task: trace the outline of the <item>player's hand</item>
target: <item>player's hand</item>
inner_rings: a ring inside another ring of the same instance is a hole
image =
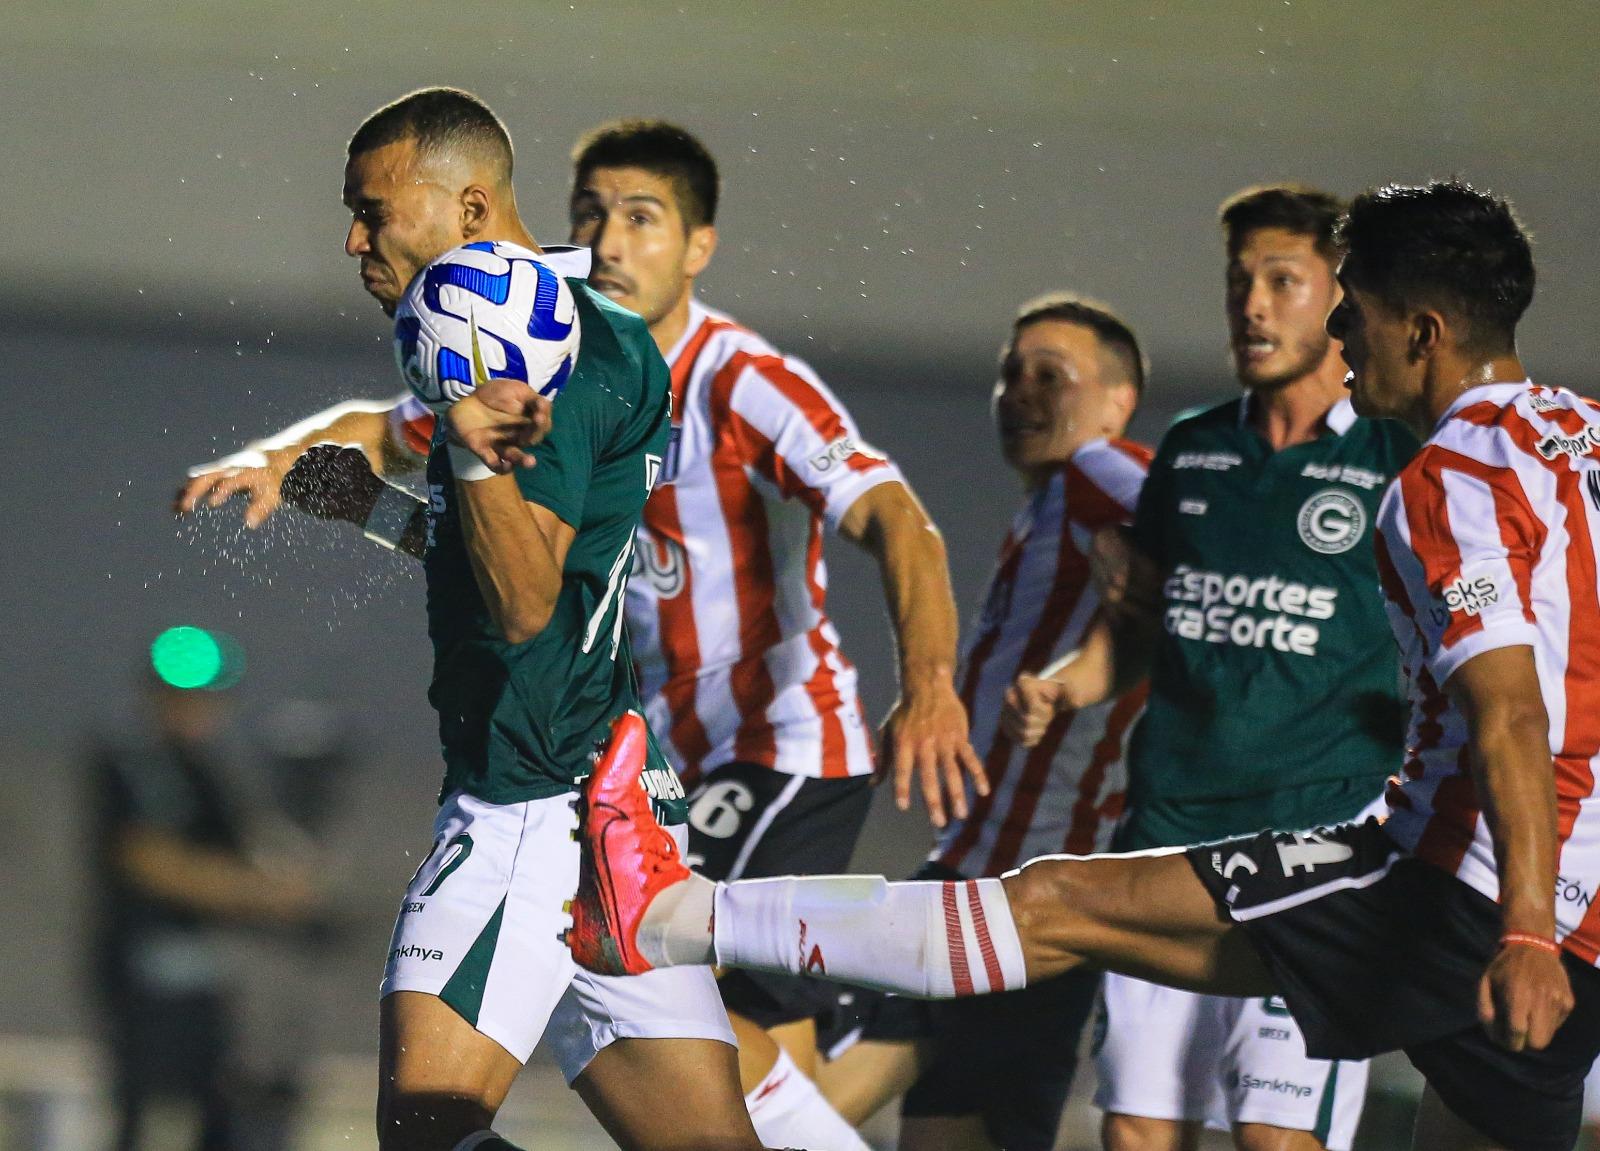
[[[880,764],[887,763],[892,773],[896,806],[901,810],[909,809],[914,779],[919,786],[932,824],[941,829],[947,822],[947,806],[956,818],[967,818],[966,782],[969,778],[977,795],[988,795],[989,787],[983,764],[969,742],[967,713],[951,682],[942,676],[928,685],[905,692],[891,711],[881,730]]]
[[[1575,1005],[1570,982],[1559,955],[1534,947],[1515,944],[1502,947],[1482,977],[1479,989],[1479,1017],[1492,1039],[1509,1051],[1540,1050],[1547,1046]]]
[[[375,474],[365,453],[360,448],[328,442],[312,445],[297,459],[280,483],[279,493],[283,503],[318,518],[365,524],[384,482]]]
[[[1000,726],[1007,736],[1022,747],[1031,748],[1040,742],[1049,726],[1061,712],[1069,707],[1066,688],[1054,680],[1021,673],[1003,696]]]
[[[246,526],[253,529],[262,525],[278,507],[280,482],[294,462],[295,453],[291,451],[260,452],[246,451],[190,470],[189,479],[177,490],[172,510],[179,516],[190,514],[202,507],[217,507],[235,495],[244,494],[247,500],[243,519]]]
[[[452,440],[471,451],[486,466],[498,473],[506,473],[517,467],[531,467],[537,462],[529,450],[543,440],[552,426],[552,403],[521,381],[499,378],[481,385],[470,395],[453,405],[445,416]]]

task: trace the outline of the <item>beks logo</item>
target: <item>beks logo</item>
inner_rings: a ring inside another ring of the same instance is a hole
[[[1452,613],[1462,613],[1473,617],[1498,602],[1500,595],[1499,587],[1492,577],[1485,575],[1469,580],[1463,574],[1443,589],[1442,599],[1447,610]]]
[[[1600,446],[1600,426],[1590,425],[1574,436],[1569,436],[1558,433],[1553,433],[1537,443],[1538,453],[1548,460],[1553,460],[1557,455],[1565,454],[1574,458],[1590,455]]]

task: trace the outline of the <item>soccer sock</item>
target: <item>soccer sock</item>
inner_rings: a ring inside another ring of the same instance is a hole
[[[653,899],[641,919],[636,935],[636,945],[640,954],[653,966],[694,965],[711,965],[714,961],[711,925],[715,884],[700,875],[691,874],[687,880],[664,889]]]
[[[455,1145],[452,1151],[520,1151],[520,1149],[491,1130],[483,1130],[470,1135]]]
[[[823,876],[748,880],[715,886],[714,946],[716,963],[770,971],[809,974],[923,998],[949,998],[1024,987],[1026,979],[1023,950],[1000,879],[989,878],[957,882],[888,882],[879,876]]]
[[[781,1047],[774,1065],[758,1085],[744,1097],[757,1134],[765,1148],[784,1147],[825,1148],[829,1151],[870,1151],[869,1146],[828,1103],[812,1080],[803,1074]]]

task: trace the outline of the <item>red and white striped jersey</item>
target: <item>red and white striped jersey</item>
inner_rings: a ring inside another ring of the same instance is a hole
[[[624,605],[650,726],[686,783],[729,761],[749,762],[803,777],[842,777],[872,773],[872,743],[858,699],[856,670],[840,651],[838,634],[825,612],[827,573],[822,554],[823,527],[834,528],[859,496],[879,484],[903,479],[895,464],[864,443],[844,406],[801,360],[785,356],[726,315],[691,301],[687,330],[666,358],[673,378],[673,439],[639,529]],[[425,456],[433,429],[433,413],[408,395],[389,415],[392,440]]]
[[[627,617],[649,719],[666,752],[690,784],[700,773],[737,759],[799,776],[836,777],[869,774],[872,769],[871,741],[857,696],[857,671],[839,650],[839,637],[826,612],[822,537],[867,489],[902,478],[892,462],[862,443],[850,415],[807,365],[778,351],[731,318],[693,302],[685,334],[667,358],[672,371],[674,439],[657,488],[647,501],[627,593]]]
[[[1152,452],[1133,442],[1099,440],[1080,447],[1016,515],[985,594],[981,617],[970,633],[957,681],[970,718],[971,742],[985,764],[992,791],[986,798],[968,794],[971,815],[946,827],[930,858],[969,877],[998,875],[1037,855],[1056,853],[1086,854],[1106,848],[1123,804],[1126,781],[1124,758],[1126,737],[1146,698],[1144,685],[1118,699],[1057,717],[1034,749],[1018,748],[998,726],[1004,694],[1020,672],[1034,673],[1079,645],[1100,604],[1087,559],[1093,534],[1109,526],[1130,523]]]
[[[1556,907],[1559,933],[1568,949],[1592,964],[1600,957],[1600,804],[1594,793],[1600,743],[1600,595],[1595,575],[1600,539],[1600,406],[1573,393],[1521,383],[1472,387],[1450,406],[1423,447],[1386,492],[1378,520],[1378,564],[1390,619],[1411,685],[1412,719],[1403,777],[1390,785],[1388,830],[1400,845],[1491,897],[1499,896],[1493,844],[1467,764],[1468,731],[1464,717],[1442,688],[1457,668],[1481,652],[1508,646],[1531,646],[1550,723],[1549,740],[1557,793],[1559,851]]]

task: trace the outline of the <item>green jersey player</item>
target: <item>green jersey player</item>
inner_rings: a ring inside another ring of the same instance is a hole
[[[759,1148],[739,1089],[734,1041],[710,972],[649,987],[580,972],[559,940],[578,872],[574,786],[612,735],[602,763],[624,756],[641,766],[659,819],[682,826],[682,792],[640,719],[620,607],[634,534],[669,438],[669,372],[642,320],[586,288],[587,252],[540,250],[519,217],[511,182],[512,149],[504,127],[487,107],[464,91],[435,88],[413,93],[369,116],[350,141],[343,197],[353,216],[344,250],[359,261],[364,286],[390,316],[420,269],[461,244],[501,240],[529,249],[568,281],[581,330],[577,363],[555,410],[526,384],[501,379],[458,402],[439,420],[427,468],[428,502],[384,484],[361,449],[324,444],[299,460],[300,507],[364,524],[369,534],[424,556],[435,663],[430,699],[438,711],[446,775],[430,853],[405,891],[382,986],[378,1128],[381,1151],[501,1151],[511,1145],[489,1129],[512,1081],[542,1035],[569,1081],[622,1146]]]

